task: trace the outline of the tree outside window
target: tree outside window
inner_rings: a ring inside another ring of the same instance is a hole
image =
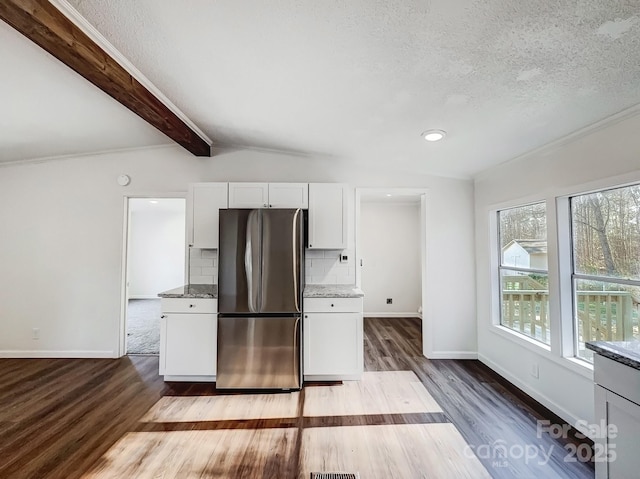
[[[592,362],[592,352],[585,348],[585,342],[597,340],[620,341],[640,338],[638,327],[638,313],[640,301],[640,184],[571,197],[573,272],[574,318],[576,356]]]

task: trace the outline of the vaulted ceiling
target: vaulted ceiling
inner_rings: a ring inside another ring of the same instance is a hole
[[[351,1],[229,0],[179,2],[151,0],[69,0],[70,4],[212,140],[228,146],[273,149],[304,154],[329,156],[358,165],[466,178],[640,103],[640,0],[569,0],[524,2],[501,0],[355,0]],[[152,146],[171,141],[6,25],[0,22],[0,97],[3,113],[0,117],[0,162],[113,149]],[[447,130],[446,140],[427,144],[419,134],[432,127]]]

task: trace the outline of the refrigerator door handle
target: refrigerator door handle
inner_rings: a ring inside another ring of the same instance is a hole
[[[259,238],[260,233],[259,210],[253,210],[249,215],[247,222],[245,254],[244,260],[245,264],[245,270],[247,281],[248,305],[249,311],[255,313],[259,312],[260,308],[258,303],[259,299],[260,273],[259,264],[257,260],[260,256],[260,249]],[[256,240],[254,244],[254,236]]]
[[[293,269],[292,273],[295,278],[297,275],[296,266],[299,262],[304,260],[298,257],[300,251],[301,245],[300,247],[301,235],[296,234],[300,229],[299,223],[301,222],[301,210],[297,209],[294,215],[293,220],[293,232],[292,230],[293,238]],[[301,311],[301,306],[298,299],[300,295],[299,289],[299,284],[297,281],[294,285],[295,297],[295,303],[296,311]]]
[[[247,287],[248,307],[251,312],[255,312],[255,308],[252,299],[252,292],[253,288],[252,281],[252,268],[251,253],[252,247],[251,232],[249,228],[247,228],[246,235],[246,239],[244,261],[245,271],[247,283]]]

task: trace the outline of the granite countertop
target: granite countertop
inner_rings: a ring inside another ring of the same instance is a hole
[[[309,298],[321,298],[325,297],[342,298],[356,298],[365,296],[363,291],[351,284],[347,285],[343,284],[333,285],[307,284],[303,292],[303,296]],[[218,290],[217,285],[205,284],[188,284],[157,294],[162,298],[218,298]]]
[[[595,341],[586,343],[586,347],[600,355],[631,367],[640,370],[640,341],[636,340],[632,341]]]
[[[159,297],[164,298],[218,298],[218,289],[217,285],[207,284],[189,284],[157,294]]]
[[[338,298],[356,298],[364,296],[364,292],[360,289],[351,284],[334,284],[330,285],[320,284],[307,284],[304,289],[303,293],[303,297],[308,298],[323,298],[327,297]]]

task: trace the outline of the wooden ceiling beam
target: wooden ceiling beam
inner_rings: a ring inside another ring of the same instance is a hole
[[[211,156],[211,149],[209,143],[204,139],[172,111],[74,23],[47,0],[0,0],[0,18],[22,34],[156,128],[196,156]]]

